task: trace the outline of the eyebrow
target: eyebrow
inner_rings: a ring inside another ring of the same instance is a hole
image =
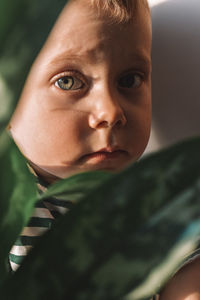
[[[62,53],[51,60],[48,64],[48,65],[53,66],[58,64],[61,63],[69,61],[73,63],[73,62],[78,61],[80,62],[84,60],[90,60],[88,55],[86,54],[79,55],[73,54],[66,54]],[[133,53],[131,56],[131,60],[135,61],[134,62],[144,66],[145,67],[151,70],[152,69],[152,65],[151,58],[145,55],[136,53]]]
[[[72,61],[70,62],[77,61],[81,61],[87,59],[88,59],[88,55],[84,54],[86,55],[82,55],[68,54],[63,53],[59,55],[52,59],[48,64],[48,65],[52,66],[50,65],[55,65],[59,63],[61,63],[67,61]]]
[[[149,57],[146,55],[135,53],[133,53],[132,58],[134,62],[138,63],[151,70],[152,70],[152,64],[151,57]]]

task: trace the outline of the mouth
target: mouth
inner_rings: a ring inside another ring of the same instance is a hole
[[[85,163],[86,161],[94,164],[105,163],[114,162],[128,157],[129,155],[127,151],[121,149],[115,148],[104,148],[94,152],[90,153],[83,156],[82,159]]]

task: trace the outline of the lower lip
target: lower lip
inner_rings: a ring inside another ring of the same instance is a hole
[[[100,162],[113,161],[117,159],[119,159],[123,157],[127,156],[127,152],[119,150],[118,151],[110,152],[98,152],[84,156],[84,159],[87,160],[91,160],[96,163]]]

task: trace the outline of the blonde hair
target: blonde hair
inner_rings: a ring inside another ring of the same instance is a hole
[[[101,15],[108,15],[112,19],[117,22],[120,23],[126,23],[130,21],[133,17],[136,11],[142,6],[147,10],[150,15],[150,11],[149,7],[148,2],[147,0],[90,0],[92,6],[98,9],[98,14]]]

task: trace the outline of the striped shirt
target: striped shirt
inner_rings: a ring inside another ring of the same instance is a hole
[[[43,200],[39,200],[36,204],[32,216],[29,221],[29,222],[20,235],[11,249],[9,255],[9,260],[12,271],[16,271],[20,265],[24,258],[35,244],[40,236],[50,229],[55,219],[64,214],[71,208],[72,204],[70,201],[65,200],[61,200],[57,198],[51,198],[53,197]],[[39,178],[37,176],[36,178],[38,189],[39,194],[42,194],[48,188],[48,184]]]

